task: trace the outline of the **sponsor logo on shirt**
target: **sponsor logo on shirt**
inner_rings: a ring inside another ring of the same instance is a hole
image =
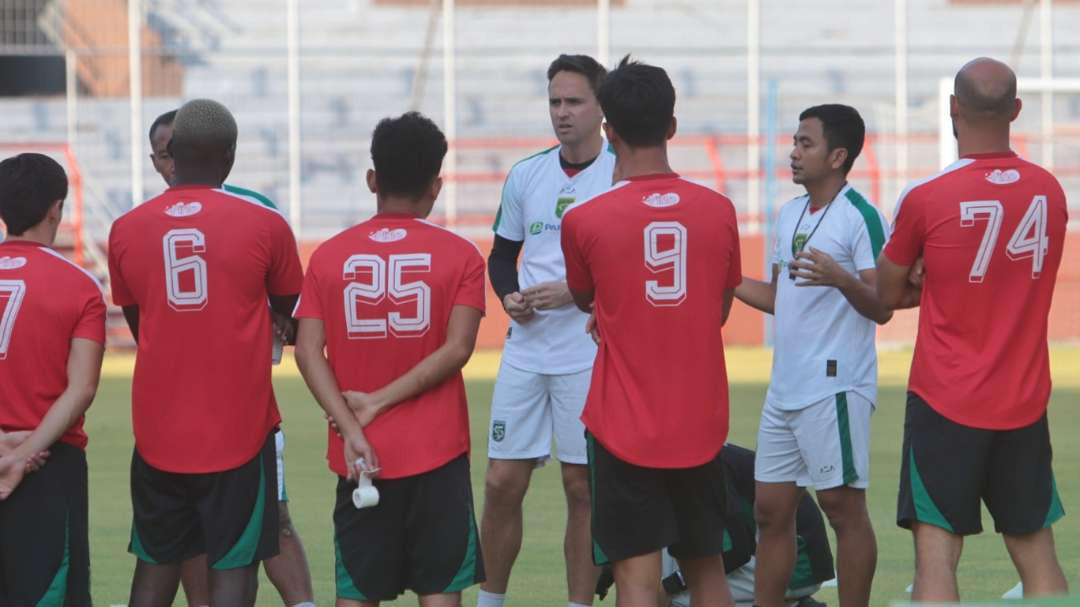
[[[165,209],[165,213],[170,216],[175,217],[186,217],[194,215],[198,213],[202,210],[202,205],[198,202],[191,202],[189,203],[179,202]]]
[[[404,239],[407,235],[407,231],[403,228],[397,228],[392,230],[384,227],[369,234],[369,238],[376,242],[386,243],[398,241]]]
[[[667,193],[653,193],[643,197],[642,202],[649,206],[659,208],[674,206],[680,202],[680,196],[676,193],[671,192]]]
[[[20,268],[26,265],[27,261],[25,257],[6,257],[0,257],[0,270],[12,270]]]
[[[501,442],[505,439],[506,431],[506,422],[503,420],[493,420],[492,429],[492,440],[496,442]]]
[[[560,231],[560,225],[551,223],[546,223],[542,221],[535,221],[529,225],[529,233],[535,236],[540,234],[545,231]]]
[[[567,207],[575,202],[575,198],[572,196],[561,196],[557,199],[555,211],[556,217],[561,218]]]
[[[1020,180],[1020,173],[1015,169],[1008,169],[1006,170],[997,169],[985,175],[985,178],[988,182],[999,185],[1004,185],[1014,183]]]

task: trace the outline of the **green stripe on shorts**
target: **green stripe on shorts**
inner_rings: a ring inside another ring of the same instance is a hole
[[[591,493],[591,514],[592,520],[596,520],[597,516],[596,504],[597,504],[596,498],[595,455],[594,451],[595,439],[591,433],[586,433],[587,445],[587,454]],[[607,564],[609,560],[596,540],[592,539],[593,559],[595,566],[601,566]]]
[[[836,394],[837,417],[842,459],[843,479],[843,485],[849,485],[858,480],[858,475],[854,464],[852,443],[846,393],[841,392]]]
[[[478,536],[475,523],[475,518],[471,502],[468,512],[468,542],[465,555],[459,569],[443,593],[452,593],[459,592],[473,585],[476,579],[477,557],[477,544]]]
[[[64,550],[62,559],[56,574],[47,589],[45,593],[37,603],[35,607],[51,607],[65,605],[66,594],[68,585],[68,574],[70,566],[70,516],[65,521],[65,531]]]
[[[138,559],[151,564],[159,564],[157,560],[153,558],[149,555],[142,542],[135,523],[133,519],[129,548],[129,552],[135,555]]]
[[[241,536],[229,551],[223,557],[213,564],[212,568],[218,570],[248,567],[254,562],[256,551],[260,542],[265,511],[266,491],[266,474],[264,458],[261,450],[258,456],[259,462],[260,477],[257,497],[251,517]]]
[[[955,533],[954,529],[941,512],[932,499],[923,482],[916,463],[913,448],[909,451],[909,472],[912,496],[916,513],[916,520],[921,523],[937,526],[951,533]]]
[[[335,534],[334,542],[335,550],[336,595],[337,597],[351,600],[366,601],[367,597],[358,590],[344,563],[338,539]]]
[[[1064,510],[1057,488],[1056,479],[1051,472],[1051,502],[1043,528],[1049,528],[1057,521],[1064,517]]]

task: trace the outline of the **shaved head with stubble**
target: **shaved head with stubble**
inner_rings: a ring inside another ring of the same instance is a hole
[[[1003,63],[993,59],[983,57],[970,61],[957,73],[954,83],[954,92],[961,112],[969,122],[987,122],[1010,121],[1014,118],[1018,110],[1017,99],[1017,80],[1014,71]]]
[[[173,127],[172,138],[168,148],[174,160],[177,184],[192,183],[220,186],[228,175],[234,162],[238,130],[236,122],[229,110],[218,102],[207,99],[197,99],[184,104],[177,112]]]

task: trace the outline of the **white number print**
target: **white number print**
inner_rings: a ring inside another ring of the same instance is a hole
[[[645,298],[651,305],[659,307],[671,307],[680,305],[687,297],[686,283],[687,230],[681,223],[673,221],[653,221],[644,228],[644,259],[646,267],[654,274],[671,271],[671,282],[667,285],[661,285],[659,280],[646,280],[645,285]],[[662,237],[670,237],[674,244],[669,248],[660,250],[660,241]]]
[[[204,309],[208,300],[208,288],[207,267],[206,260],[196,254],[206,252],[205,235],[196,228],[172,229],[163,236],[163,247],[167,293],[167,297],[170,308],[179,312],[192,312]],[[186,290],[180,283],[184,272],[192,272],[192,287]],[[182,258],[178,257],[178,250],[182,247],[190,248],[193,254]]]
[[[425,334],[430,327],[431,319],[431,288],[423,281],[404,282],[407,273],[430,273],[431,255],[427,253],[389,255],[388,261],[377,255],[359,254],[350,256],[343,266],[343,279],[351,281],[344,290],[344,304],[346,315],[346,331],[349,339],[376,339],[385,338],[390,334],[400,338],[419,337]],[[361,314],[358,304],[373,306],[379,305],[388,294],[393,305],[404,305],[415,303],[416,311],[414,317],[404,317],[400,311],[389,312],[386,317],[371,318]],[[367,280],[358,280],[363,274]]]
[[[1006,250],[1006,254],[1010,260],[1017,261],[1032,258],[1032,278],[1036,279],[1040,276],[1050,241],[1046,233],[1047,204],[1045,195],[1036,195],[1010,238]],[[1004,210],[1000,201],[995,200],[960,202],[961,227],[974,227],[977,220],[984,218],[987,223],[976,257],[969,273],[969,281],[975,283],[983,282],[999,237],[1004,214]]]
[[[6,359],[8,354],[11,339],[16,320],[26,292],[26,286],[24,280],[0,280],[0,300],[7,300],[2,308],[2,315],[0,315],[0,360]]]

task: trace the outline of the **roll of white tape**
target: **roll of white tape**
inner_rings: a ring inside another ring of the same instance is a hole
[[[361,509],[378,505],[379,501],[379,494],[377,489],[371,485],[357,487],[352,493],[352,497],[354,505],[357,509]]]

